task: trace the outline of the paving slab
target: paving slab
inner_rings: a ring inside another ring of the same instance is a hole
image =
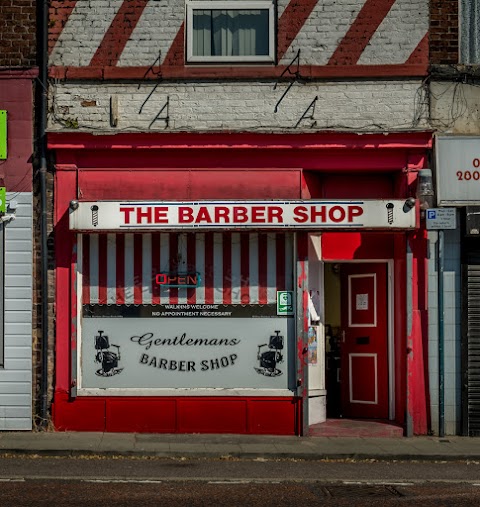
[[[130,451],[135,445],[135,434],[122,434],[104,433],[98,446],[97,450],[100,452],[121,452]]]
[[[235,443],[234,444],[228,443],[223,444],[219,443],[209,443],[205,444],[206,452],[213,454],[211,455],[224,456],[237,456],[241,454],[243,450],[241,444]]]

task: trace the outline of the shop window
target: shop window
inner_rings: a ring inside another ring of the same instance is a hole
[[[460,29],[460,64],[480,64],[480,0],[460,0],[460,21],[459,25]]]
[[[275,48],[274,0],[252,0],[248,1],[238,0],[225,1],[215,0],[187,0],[186,6],[187,62],[192,63],[227,63],[274,62]]]
[[[79,390],[123,389],[127,395],[133,389],[221,388],[226,389],[294,389],[294,364],[293,343],[295,326],[293,292],[293,235],[289,233],[254,232],[140,233],[79,234],[78,289],[76,293],[81,311],[77,327],[80,331],[80,354],[71,371],[79,371]],[[278,302],[283,296],[287,303]]]

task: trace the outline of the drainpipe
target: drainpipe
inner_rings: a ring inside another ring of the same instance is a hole
[[[41,289],[42,311],[41,324],[42,328],[41,349],[40,413],[40,428],[46,429],[48,422],[48,336],[49,332],[48,319],[48,256],[47,233],[47,196],[46,187],[47,165],[47,147],[46,138],[47,116],[48,64],[48,21],[49,9],[48,0],[38,1],[37,20],[37,39],[39,75],[39,82],[37,86],[37,124],[38,128],[37,145],[38,161],[39,165],[38,172],[40,187],[40,203],[41,207],[40,220],[41,244]]]

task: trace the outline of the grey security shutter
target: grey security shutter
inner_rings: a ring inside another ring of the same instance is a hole
[[[464,288],[464,310],[463,371],[463,383],[464,393],[463,420],[464,434],[471,436],[480,436],[480,264],[479,259],[474,259],[479,263],[471,264],[467,264],[464,268],[463,286]]]

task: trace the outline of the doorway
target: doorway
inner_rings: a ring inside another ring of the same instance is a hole
[[[392,324],[390,270],[390,263],[383,261],[369,261],[367,262],[337,262],[325,263],[324,283],[325,305],[325,364],[327,399],[327,418],[378,419],[393,419],[393,389]]]

